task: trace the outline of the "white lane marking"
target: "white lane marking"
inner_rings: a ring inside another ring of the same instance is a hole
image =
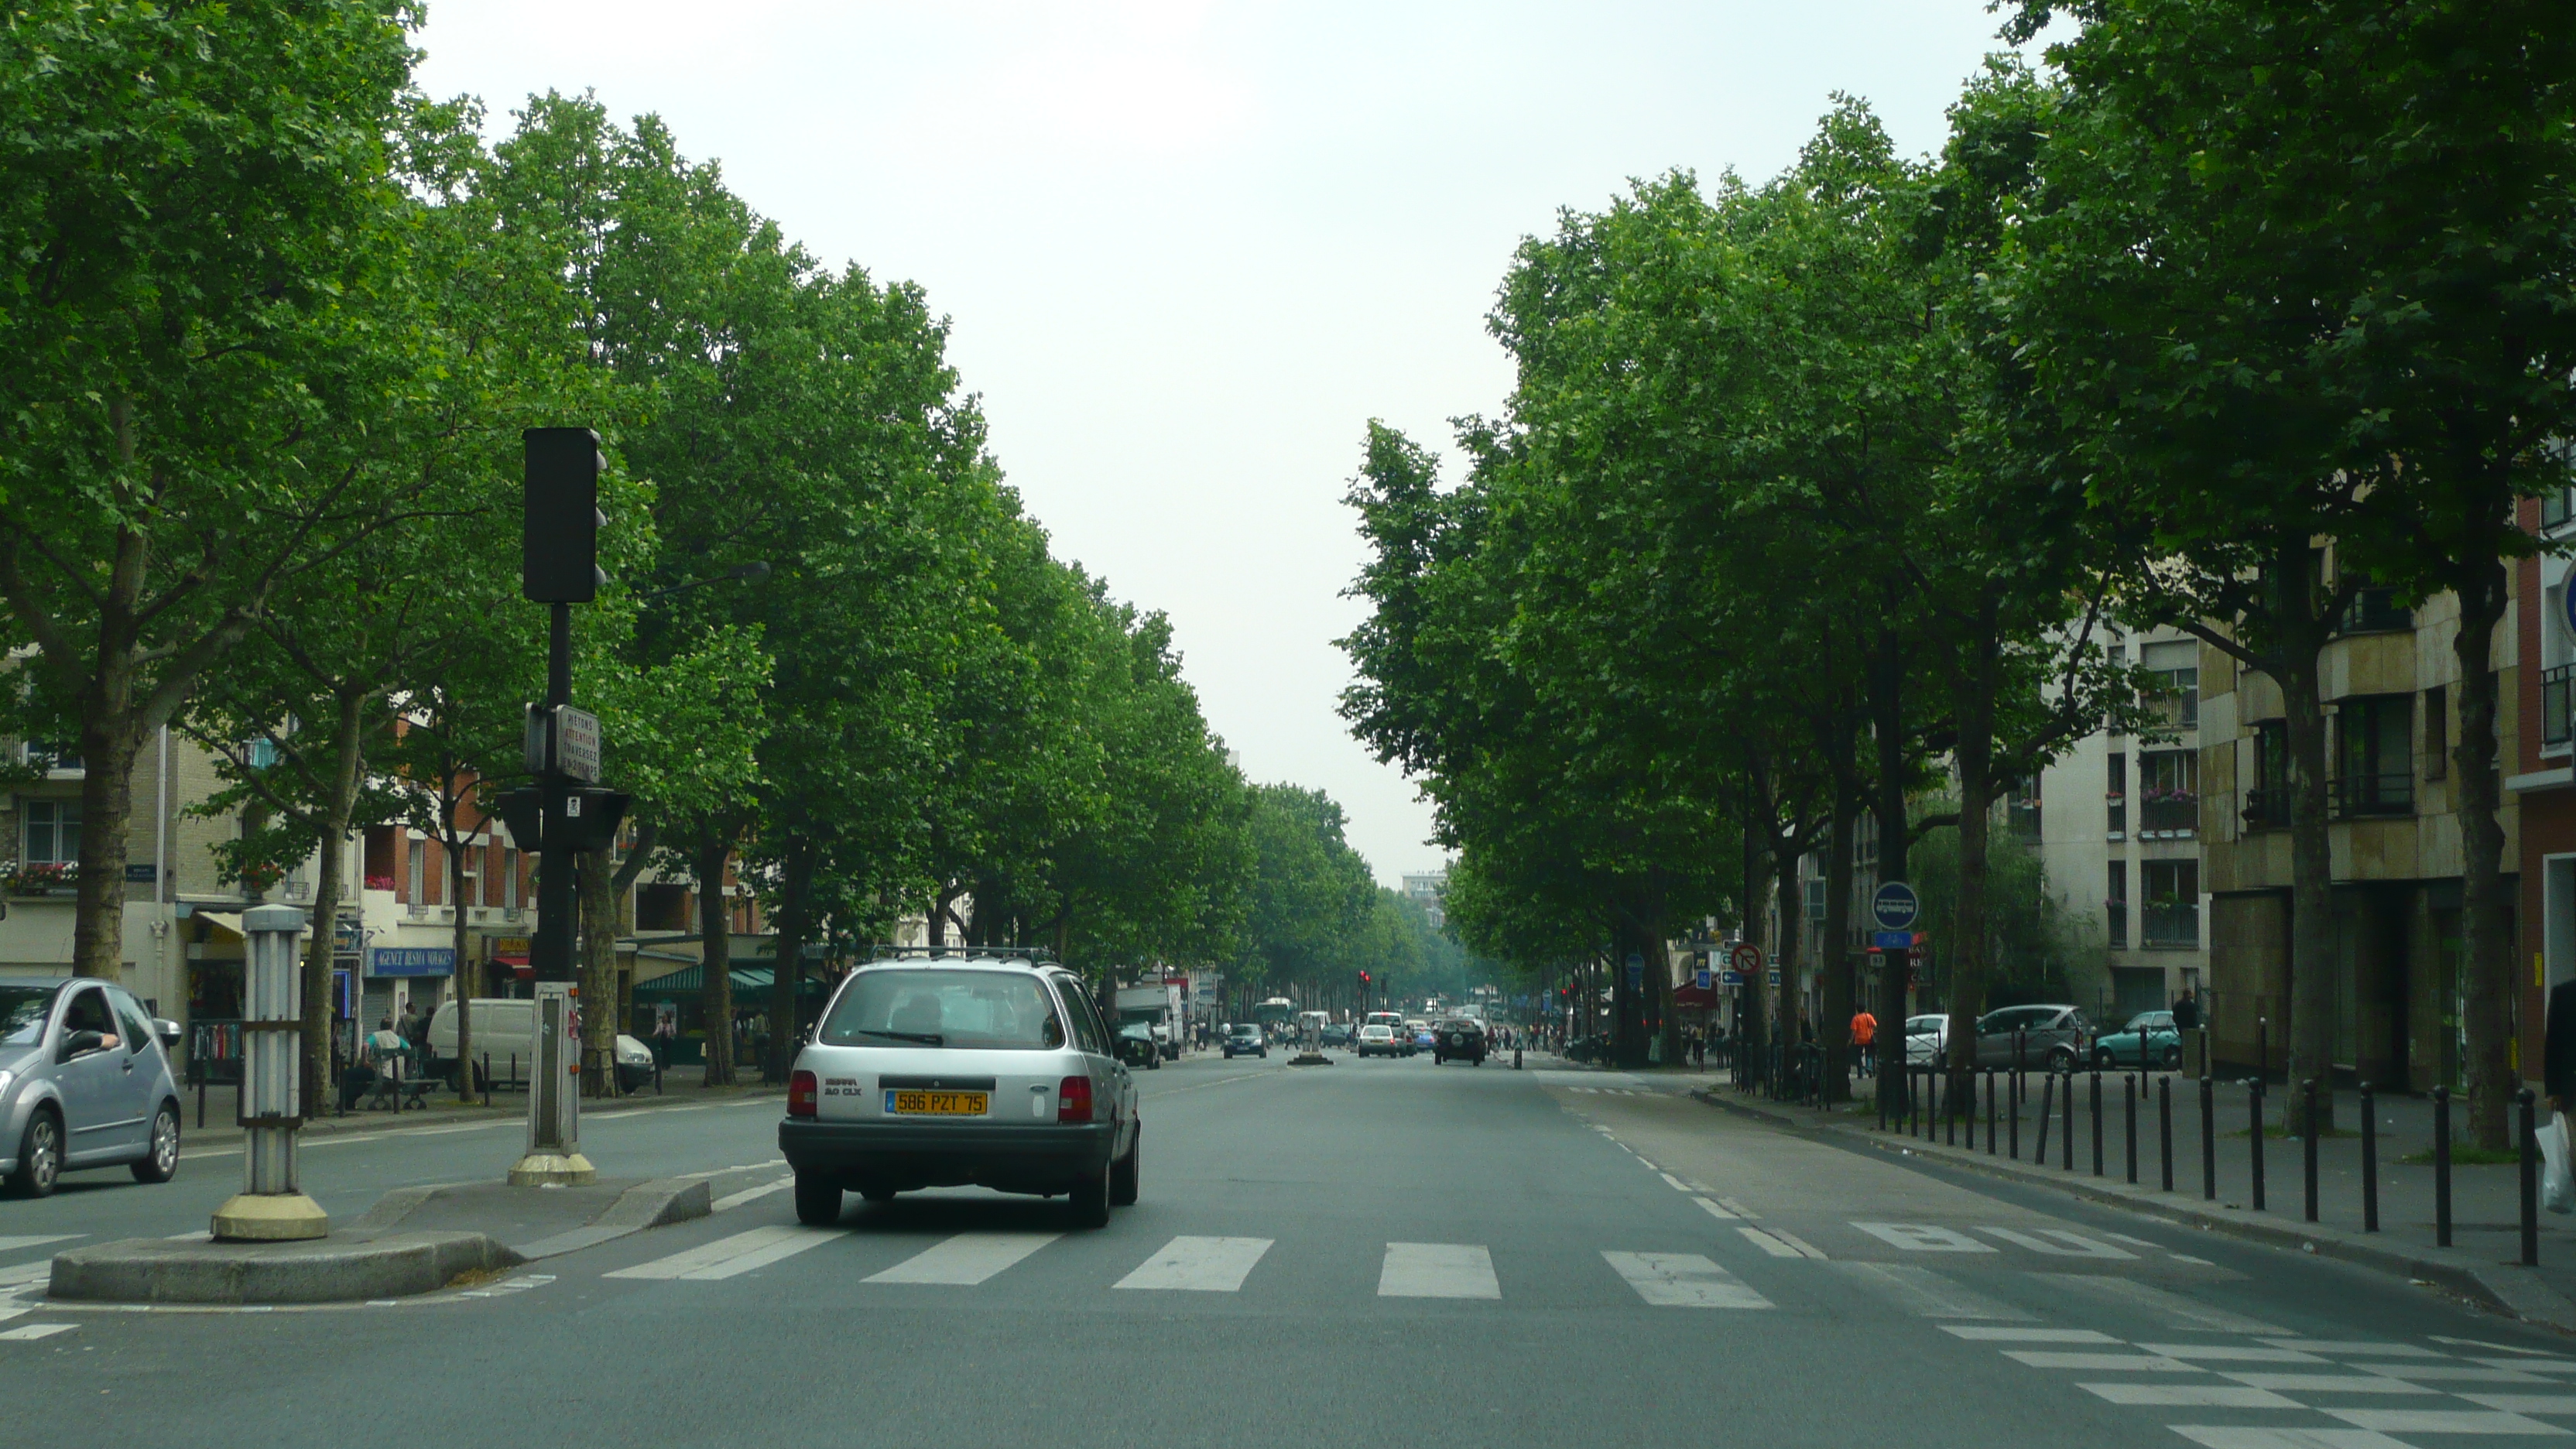
[[[2137,1255],[2071,1231],[2060,1229],[2041,1229],[2028,1233],[1999,1226],[1979,1225],[1977,1231],[2045,1255],[2134,1261]]]
[[[2459,1397],[2493,1410],[2526,1413],[2541,1413],[2559,1415],[2576,1414],[2576,1395],[2553,1394],[2459,1393]]]
[[[1268,1238],[1176,1236],[1145,1262],[1112,1286],[1118,1289],[1224,1292],[1235,1292],[1275,1241]]]
[[[1901,1249],[1922,1252],[1995,1253],[1996,1249],[1955,1229],[1933,1225],[1853,1221],[1850,1225]]]
[[[1660,1171],[1656,1164],[1649,1160],[1643,1158],[1642,1155],[1638,1155],[1638,1161],[1649,1170]]]
[[[1692,1200],[1714,1218],[1726,1221],[1736,1221],[1736,1215],[1728,1211],[1709,1198],[1702,1196],[1694,1196]]]
[[[1917,1317],[2031,1321],[2035,1314],[1971,1291],[1920,1265],[1859,1260],[1842,1260],[1831,1263],[1830,1267],[1893,1300],[1905,1311]]]
[[[2293,1350],[2241,1346],[2229,1344],[2142,1343],[2136,1345],[2142,1350],[2180,1359],[2275,1364],[2326,1365],[2330,1360]]]
[[[2090,1371],[2171,1372],[2189,1373],[2200,1372],[2195,1366],[2158,1355],[2043,1351],[2031,1350],[2007,1350],[2004,1355],[2032,1367]]]
[[[2326,1408],[2323,1413],[2359,1428],[2390,1433],[2449,1434],[2513,1434],[2565,1437],[2570,1431],[2535,1419],[2498,1411],[2342,1409]]]
[[[2408,1444],[2372,1431],[2359,1429],[2321,1429],[2236,1426],[2170,1425],[2171,1429],[2207,1449],[2413,1449]]]
[[[68,1241],[87,1236],[81,1233],[64,1234],[0,1236],[0,1252],[39,1246],[50,1243]]]
[[[790,1187],[794,1180],[792,1176],[736,1192],[714,1199],[710,1206],[712,1212],[723,1212]]]
[[[2203,1266],[2215,1266],[2212,1260],[2179,1253],[2171,1253],[2170,1257],[2173,1261]]]
[[[2219,1369],[2218,1375],[2238,1383],[2266,1390],[2340,1393],[2433,1395],[2443,1391],[2425,1388],[2399,1380],[2370,1375],[2319,1373],[2243,1372]],[[2484,1402],[2479,1396],[2463,1395],[2477,1401]],[[2489,1407],[2515,1407],[2490,1403]]]
[[[2564,1359],[2544,1351],[2488,1341],[2460,1338],[2441,1335],[2427,1335],[2434,1341],[2464,1347],[2482,1348],[2576,1365],[2576,1360]]]
[[[2091,1330],[2034,1327],[2030,1328],[1965,1325],[1943,1325],[1944,1332],[1969,1341],[2078,1344],[2117,1344],[2123,1342],[2112,1336]]]
[[[2280,1336],[2262,1339],[2270,1346],[2336,1357],[2362,1357],[2366,1356],[2438,1359],[2448,1356],[2411,1344],[2370,1341],[2329,1341]]]
[[[602,1277],[616,1279],[663,1280],[692,1277],[745,1256],[762,1252],[781,1243],[803,1240],[802,1247],[818,1246],[834,1235],[795,1226],[769,1226],[731,1235],[663,1258],[604,1273]]]
[[[1716,1200],[1739,1217],[1749,1221],[1761,1221],[1761,1215],[1744,1206],[1740,1201],[1732,1197],[1721,1196]]]
[[[1750,1227],[1742,1227],[1737,1230],[1745,1239],[1771,1256],[1778,1258],[1796,1258],[1823,1259],[1825,1254],[1785,1231],[1766,1231]]]
[[[1479,1299],[1498,1299],[1502,1296],[1487,1247],[1480,1245],[1393,1242],[1386,1244],[1377,1296]]]
[[[2576,1361],[2550,1358],[2496,1357],[2478,1357],[2470,1361],[2497,1368],[2515,1369],[2533,1373],[2547,1373],[2576,1371]]]
[[[1602,1257],[1649,1305],[1709,1308],[1756,1309],[1773,1307],[1772,1302],[1725,1269],[1700,1254],[1634,1253],[1604,1251]]]
[[[954,1235],[907,1259],[862,1281],[872,1283],[974,1286],[1010,1268],[1063,1235],[1052,1232],[967,1232]]]
[[[2243,1386],[2198,1384],[2182,1385],[2168,1384],[2082,1383],[2077,1386],[2114,1404],[2138,1406],[2190,1406],[2244,1408],[2302,1408],[2300,1402],[2263,1389]]]
[[[2351,1365],[2365,1372],[2400,1379],[2455,1383],[2545,1384],[2553,1381],[2517,1370],[2453,1365],[2421,1365],[2409,1362],[2401,1364],[2363,1363]]]
[[[73,1330],[77,1325],[65,1323],[25,1325],[0,1332],[0,1341],[34,1341]]]
[[[1689,1193],[1693,1190],[1689,1185],[1668,1171],[1664,1171],[1660,1174],[1667,1185],[1680,1192]]]

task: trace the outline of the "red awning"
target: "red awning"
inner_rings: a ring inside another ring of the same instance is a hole
[[[525,981],[533,979],[533,972],[527,953],[495,953],[491,959],[494,964],[510,968],[514,979]]]
[[[1672,999],[1676,1007],[1707,1008],[1717,1006],[1719,999],[1717,991],[1713,988],[1703,991],[1695,985],[1684,985],[1675,987]]]

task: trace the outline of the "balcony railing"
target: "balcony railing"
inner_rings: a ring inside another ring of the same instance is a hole
[[[2410,816],[2415,806],[2412,774],[2410,770],[2344,776],[2330,782],[2330,807],[2334,819]]]
[[[2561,665],[2544,669],[2541,674],[2541,731],[2543,748],[2567,746],[2576,732],[2571,730],[2571,676],[2576,676],[2576,665]]]
[[[2287,828],[2290,823],[2290,798],[2287,789],[2273,787],[2252,789],[2242,793],[2240,804],[2240,828],[2246,832]]]
[[[2148,904],[2143,908],[2142,944],[2149,948],[2170,948],[2193,949],[2199,945],[2199,912],[2197,902],[2185,903]]]
[[[2356,593],[2342,618],[2338,622],[2338,632],[2344,634],[2409,630],[2413,623],[2411,610],[2399,604],[2394,588],[2373,587],[2363,589]]]
[[[2023,841],[2036,842],[2042,839],[2042,803],[2036,800],[2016,799],[2009,801],[2007,808],[2007,825],[2012,834]]]
[[[2187,838],[2196,835],[2199,822],[2199,803],[2197,795],[2176,793],[2165,795],[2146,795],[2140,802],[2140,839]]]
[[[2114,900],[2106,902],[2106,931],[2108,948],[2114,950],[2125,950],[2128,946],[2128,906],[2125,901]]]

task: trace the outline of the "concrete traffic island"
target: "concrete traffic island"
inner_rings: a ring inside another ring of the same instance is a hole
[[[311,1304],[397,1298],[439,1291],[467,1275],[490,1274],[662,1225],[708,1216],[712,1195],[707,1179],[602,1180],[571,1187],[470,1183],[397,1190],[340,1233],[321,1240],[263,1242],[132,1239],[69,1250],[52,1259],[49,1297],[61,1301],[182,1305]]]

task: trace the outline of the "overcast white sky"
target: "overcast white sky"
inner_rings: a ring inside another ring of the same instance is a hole
[[[430,0],[421,82],[435,94],[479,94],[502,124],[531,91],[593,89],[616,116],[659,112],[692,157],[720,159],[733,189],[826,261],[920,282],[953,324],[951,356],[989,415],[997,458],[1066,556],[1105,576],[1115,593],[1169,614],[1208,716],[1254,778],[1324,787],[1351,815],[1350,838],[1385,883],[1440,860],[1412,785],[1353,742],[1334,711],[1349,665],[1333,644],[1362,613],[1341,595],[1362,557],[1342,498],[1373,415],[1448,453],[1449,417],[1498,410],[1511,375],[1483,320],[1516,241],[1551,228],[1559,207],[1598,209],[1630,179],[1677,168],[1765,177],[1786,164],[1838,89],[1868,98],[1908,152],[1938,148],[1944,106],[1996,41],[1983,0],[1708,0],[1693,4],[1120,3],[879,4],[744,0]]]

